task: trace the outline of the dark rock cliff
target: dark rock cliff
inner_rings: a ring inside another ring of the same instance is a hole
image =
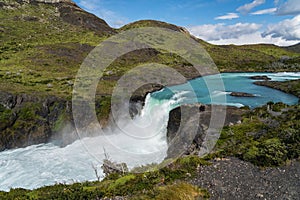
[[[167,139],[169,146],[168,153],[168,157],[172,157],[176,155],[181,151],[185,154],[197,154],[202,146],[204,139],[211,121],[212,109],[212,105],[193,104],[195,105],[183,105],[172,110],[169,114],[169,119],[167,129]],[[224,126],[232,125],[240,122],[242,114],[246,112],[245,110],[230,106],[216,106],[216,110],[222,112],[226,110],[226,115],[225,119]],[[182,113],[182,109],[185,109],[184,114]],[[183,126],[180,125],[183,124]]]
[[[52,96],[44,96],[44,97],[36,95],[20,94],[17,95],[6,92],[0,92],[0,114],[1,119],[0,132],[0,150],[1,150],[19,147],[24,147],[29,145],[48,142],[50,140],[55,138],[57,133],[61,130],[62,126],[71,122],[72,115],[71,114],[71,106],[70,102],[60,98]]]

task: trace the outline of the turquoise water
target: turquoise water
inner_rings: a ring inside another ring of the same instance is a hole
[[[175,94],[180,94],[178,98],[182,99],[177,106],[181,104],[188,104],[197,102],[207,104],[224,104],[238,107],[247,106],[253,108],[261,106],[271,101],[274,102],[283,102],[290,105],[297,104],[298,102],[298,98],[292,95],[270,88],[253,84],[256,80],[250,79],[251,76],[264,75],[268,76],[273,81],[283,81],[300,79],[300,72],[295,73],[222,73],[221,75],[224,85],[225,90],[213,90],[210,94],[206,82],[209,82],[209,87],[220,87],[214,84],[219,84],[218,75],[212,75],[191,80],[184,84],[168,87],[152,94],[151,97],[160,100],[170,99]],[[256,97],[238,97],[230,96],[230,92],[244,92],[253,94]],[[227,101],[218,101],[217,96],[225,96]]]
[[[167,126],[169,115],[169,111],[182,104],[198,102],[206,103],[225,104],[239,106],[247,105],[253,108],[271,101],[277,102],[281,101],[288,104],[294,104],[298,102],[298,98],[294,96],[272,89],[252,84],[253,80],[249,79],[250,76],[259,75],[267,75],[273,80],[282,81],[287,80],[300,79],[300,73],[223,73],[221,76],[224,82],[225,90],[217,75],[209,76],[192,80],[185,84],[169,87],[157,92],[148,95],[146,99],[144,107],[139,115],[131,121],[123,121],[124,129],[108,130],[106,134],[90,138],[82,138],[67,146],[62,148],[51,143],[47,144],[34,145],[24,148],[8,150],[0,153],[0,190],[8,191],[11,188],[19,187],[31,189],[47,185],[52,185],[56,183],[70,183],[96,180],[93,166],[98,166],[99,174],[102,175],[102,171],[100,167],[105,156],[103,151],[104,147],[109,154],[110,158],[114,161],[127,163],[130,168],[141,165],[160,162],[165,158],[168,147],[166,139]],[[230,91],[253,93],[257,97],[233,97],[229,96]],[[210,84],[210,92],[209,94],[206,82]],[[227,101],[223,101],[222,97],[226,97]],[[143,128],[146,123],[147,128]]]

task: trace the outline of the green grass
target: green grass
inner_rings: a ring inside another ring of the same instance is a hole
[[[25,4],[14,9],[0,9],[0,16],[1,37],[0,60],[0,90],[15,93],[38,93],[66,97],[71,95],[72,87],[67,81],[73,82],[80,65],[83,60],[92,48],[108,37],[109,34],[103,35],[99,35],[88,29],[70,24],[64,21],[59,17],[56,9],[53,5],[40,3],[36,5]],[[221,71],[298,71],[300,67],[293,64],[298,62],[299,54],[271,45],[220,46],[212,45],[197,39],[209,53]],[[107,70],[112,72],[112,74],[106,74],[107,80],[100,83],[98,91],[99,94],[110,95],[117,79],[129,70],[142,63],[153,62],[164,64],[173,67],[181,73],[190,78],[195,76],[194,72],[182,66],[187,66],[190,64],[178,56],[170,54],[166,52],[157,52],[149,55],[149,51],[136,51],[123,56],[115,61]],[[174,25],[157,21],[143,20],[121,27],[118,32],[134,28],[152,26],[168,28],[188,34],[185,30]],[[288,56],[293,59],[286,65],[274,68],[271,64],[280,60],[281,56]],[[16,1],[4,1],[12,3]],[[33,20],[27,20],[30,16]]]
[[[221,135],[212,154],[207,156],[207,160],[213,157],[219,157],[234,156],[259,166],[281,166],[289,160],[295,159],[299,159],[300,153],[299,149],[300,137],[299,131],[300,125],[299,105],[292,106],[288,106],[282,103],[272,104],[274,103],[269,103],[269,104],[260,108],[257,108],[245,114],[241,124],[226,127],[222,130]],[[278,112],[282,114],[274,116],[268,111],[268,107],[273,112]]]
[[[66,82],[67,77],[73,80],[82,61],[92,47],[98,44],[107,36],[100,36],[90,30],[67,23],[60,18],[54,6],[42,3],[35,5],[25,4],[14,9],[0,9],[0,27],[4,27],[1,33],[0,52],[0,76],[2,77],[0,83],[0,90],[16,93],[29,93],[36,92],[61,96],[65,96],[70,95],[71,89]],[[25,19],[29,16],[37,19],[30,21]],[[47,86],[48,82],[54,86],[50,88]],[[83,48],[82,45],[90,46],[90,48]]]
[[[282,56],[288,56],[291,58],[297,58],[300,56],[299,53],[289,52],[282,48],[272,45],[243,45],[245,46],[227,45],[220,46],[212,45],[206,45],[205,47],[208,52],[209,53],[221,72],[236,71],[246,71],[250,72],[255,71],[275,71],[273,72],[282,71],[300,71],[299,61],[295,61],[293,64],[287,65],[281,65],[277,66],[276,64],[280,61]]]

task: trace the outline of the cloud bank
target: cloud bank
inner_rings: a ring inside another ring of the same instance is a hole
[[[281,5],[279,7],[276,13],[276,14],[281,15],[296,15],[300,14],[300,1],[298,0],[288,0],[288,1]]]
[[[276,24],[270,25],[268,26],[266,31],[264,31],[262,35],[263,37],[267,36],[271,36],[273,38],[282,38],[289,41],[292,40],[300,40],[300,15],[298,15],[291,19],[287,19],[280,22]]]
[[[242,35],[246,35],[251,34],[258,31],[259,30],[261,26],[260,24],[252,23],[239,23],[232,25],[227,25],[220,23],[218,24],[213,25],[211,24],[207,24],[198,26],[194,26],[187,29],[191,32],[191,33],[197,37],[201,38],[208,41],[214,40],[218,40],[229,39],[238,38]]]
[[[291,19],[287,19],[279,22],[275,24],[269,24],[264,30],[262,24],[252,23],[238,23],[231,25],[225,25],[224,23],[212,24],[208,24],[197,26],[188,27],[188,30],[195,36],[199,38],[207,41],[214,44],[235,44],[239,45],[244,44],[269,43],[275,44],[281,46],[286,46],[295,44],[300,42],[300,14]]]

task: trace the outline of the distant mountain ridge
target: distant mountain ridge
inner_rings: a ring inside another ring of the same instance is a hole
[[[287,49],[287,50],[295,52],[300,53],[300,43],[290,46],[284,48]]]

